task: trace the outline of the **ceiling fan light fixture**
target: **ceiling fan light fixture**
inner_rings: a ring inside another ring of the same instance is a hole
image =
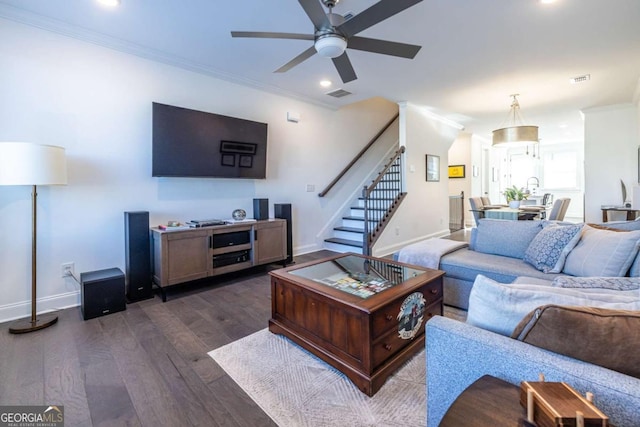
[[[320,37],[315,41],[314,46],[319,55],[323,57],[330,58],[334,58],[338,57],[343,54],[347,46],[347,42],[345,38],[337,34],[328,34]]]

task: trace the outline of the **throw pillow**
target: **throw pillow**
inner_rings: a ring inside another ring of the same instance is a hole
[[[580,232],[583,224],[561,225],[550,224],[546,226],[536,235],[527,249],[524,256],[524,261],[532,265],[537,269],[546,273],[558,273],[562,271],[567,257],[569,253],[576,245],[580,238]]]
[[[627,291],[640,289],[640,278],[636,277],[583,277],[561,276],[555,278],[552,282],[552,286],[567,288],[591,288],[608,289],[622,291]]]
[[[522,259],[526,250],[533,239],[542,229],[542,221],[517,221],[486,219],[481,219],[478,223],[470,245],[471,249],[475,251],[490,254],[500,255],[515,258]]]
[[[511,337],[529,344],[577,359],[601,366],[629,375],[640,378],[640,365],[634,355],[640,354],[640,312],[604,309],[589,307],[569,307],[554,305],[545,305],[534,310],[521,320]]]
[[[621,232],[594,228],[588,225],[584,225],[579,242],[566,258],[563,272],[569,275],[587,277],[591,276],[600,277],[608,277],[625,276],[638,253],[640,242],[640,230]]]
[[[589,289],[588,292],[577,289],[560,288],[549,286],[514,284],[501,284],[482,275],[478,275],[471,290],[469,304],[467,323],[504,335],[510,336],[520,321],[529,313],[536,308],[544,305],[551,304],[574,306],[588,306],[624,310],[640,310],[640,295],[635,291],[623,295],[618,291]]]
[[[640,230],[640,218],[633,221],[623,221],[611,223],[601,224],[595,224],[589,223],[588,225],[594,228],[599,229],[621,232],[637,230]],[[640,255],[637,255],[634,259],[628,272],[628,275],[632,277],[640,277]]]

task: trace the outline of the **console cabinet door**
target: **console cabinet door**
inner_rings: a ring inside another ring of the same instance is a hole
[[[210,232],[205,230],[183,232],[167,234],[167,251],[166,262],[168,285],[184,282],[206,277],[208,276],[211,268],[211,258],[209,252],[209,248]]]
[[[272,221],[257,222],[254,226],[255,233],[254,236],[254,265],[257,265],[281,261],[287,259],[286,237],[286,220],[270,220]]]

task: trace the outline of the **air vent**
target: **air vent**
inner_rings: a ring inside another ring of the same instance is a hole
[[[353,94],[343,89],[339,89],[332,91],[325,94],[333,97],[340,98],[349,95]]]
[[[354,13],[352,12],[347,12],[343,17],[345,21],[346,21],[354,17]]]
[[[569,79],[571,84],[573,84],[582,83],[590,80],[590,74],[585,74],[585,75],[574,77]]]

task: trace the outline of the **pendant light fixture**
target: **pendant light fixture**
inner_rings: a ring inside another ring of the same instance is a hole
[[[538,126],[524,125],[520,111],[520,106],[517,97],[520,94],[511,94],[512,101],[508,119],[511,125],[493,131],[492,146],[521,146],[531,144],[537,144],[539,140],[538,135]]]

